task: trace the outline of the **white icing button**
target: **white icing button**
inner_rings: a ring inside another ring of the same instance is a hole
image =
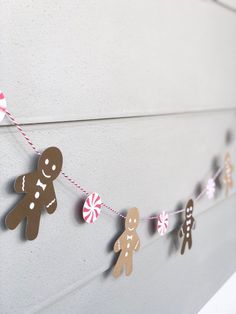
[[[189,238],[189,233],[188,234],[187,232],[186,237]]]
[[[126,258],[128,256],[128,252],[126,252],[125,255]]]
[[[36,206],[35,205],[34,202],[31,202],[29,206],[31,210],[32,209]]]
[[[127,248],[131,247],[130,246],[130,243],[127,243]]]
[[[38,192],[35,193],[35,198],[38,199],[40,195],[40,193]]]
[[[190,230],[190,226],[188,226],[187,229],[188,232]]]

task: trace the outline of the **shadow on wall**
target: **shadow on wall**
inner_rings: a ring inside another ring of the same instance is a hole
[[[76,221],[80,224],[86,224],[85,220],[83,218],[83,206],[87,197],[88,196],[84,195],[82,196],[81,196],[76,204],[74,212],[74,214]]]
[[[211,0],[211,2],[221,7],[222,8],[234,13],[236,13],[236,6],[234,7],[227,4],[222,1],[215,0]]]
[[[183,221],[182,214],[178,215],[176,215],[176,221],[174,225],[173,230],[168,234],[167,235],[167,239],[169,242],[168,256],[170,256],[175,253],[179,251],[180,245],[180,239],[178,234],[179,232],[180,226],[181,226]],[[184,208],[184,203],[182,202],[178,202],[174,211],[178,211]]]

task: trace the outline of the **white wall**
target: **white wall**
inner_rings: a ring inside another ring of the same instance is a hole
[[[236,135],[236,14],[210,1],[194,0],[172,1],[168,0],[102,1],[51,1],[7,0],[0,3],[0,88],[7,95],[9,108],[21,122],[38,148],[42,150],[52,144],[60,147],[64,155],[64,170],[76,178],[90,191],[99,191],[105,202],[122,211],[134,206],[139,207],[142,217],[152,215],[159,209],[174,210],[196,190],[196,182],[203,182],[212,174],[215,162],[222,163],[225,151],[229,149],[235,164],[236,158],[235,145],[227,145],[227,137]],[[142,313],[196,313],[235,270],[236,260],[235,246],[236,196],[234,188],[229,198],[225,200],[223,187],[219,192],[215,202],[204,200],[199,203],[196,209],[197,228],[194,232],[193,249],[184,256],[180,256],[178,239],[174,227],[180,221],[172,219],[170,227],[173,232],[162,238],[155,234],[151,225],[143,222],[138,229],[143,248],[134,256],[134,271],[131,277],[114,279],[110,272],[114,257],[111,248],[115,238],[122,229],[121,221],[105,209],[96,224],[90,226],[76,219],[76,212],[83,199],[82,195],[61,177],[55,185],[59,204],[55,215],[43,215],[38,238],[31,242],[23,241],[21,227],[14,231],[6,230],[3,223],[5,216],[19,198],[13,191],[13,181],[16,176],[32,170],[36,158],[19,133],[6,121],[0,127],[1,138],[0,147],[0,198],[2,222],[0,232],[0,308],[3,313]]]

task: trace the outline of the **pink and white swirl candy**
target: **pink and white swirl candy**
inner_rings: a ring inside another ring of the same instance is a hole
[[[0,122],[2,121],[5,115],[5,113],[4,109],[8,108],[7,107],[7,105],[5,97],[2,91],[0,91]]]
[[[157,221],[157,229],[158,233],[162,236],[167,232],[169,220],[168,218],[168,214],[164,211],[160,214],[159,215]]]
[[[83,219],[88,223],[94,223],[97,219],[100,214],[101,210],[102,203],[101,198],[98,193],[94,192],[88,196],[84,204],[83,209]]]
[[[206,190],[206,192],[208,199],[213,199],[215,194],[216,189],[216,185],[214,179],[212,178],[210,178],[207,183]]]

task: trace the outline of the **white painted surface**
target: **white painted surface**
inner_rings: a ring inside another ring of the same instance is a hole
[[[235,146],[226,145],[226,134],[236,137],[236,15],[208,1],[119,1],[11,1],[1,1],[0,38],[0,87],[7,95],[9,108],[21,122],[33,124],[24,126],[37,147],[41,150],[53,144],[60,147],[64,155],[64,170],[80,181],[89,191],[98,191],[105,202],[122,211],[132,206],[140,207],[141,217],[154,214],[159,209],[171,210],[192,195],[197,182],[205,182],[213,171],[214,160],[222,162],[225,151],[230,151],[235,165],[236,157]],[[215,201],[202,200],[196,208],[197,227],[194,232],[193,249],[184,256],[179,255],[179,241],[174,232],[162,238],[153,233],[150,225],[142,223],[138,231],[142,244],[141,251],[134,256],[134,272],[130,278],[121,277],[117,281],[109,274],[114,255],[110,249],[116,237],[122,229],[120,220],[105,209],[94,225],[82,224],[75,216],[83,196],[62,178],[55,183],[59,207],[53,216],[43,215],[38,239],[32,242],[22,241],[20,228],[14,231],[4,230],[3,221],[5,216],[19,198],[12,190],[14,177],[34,169],[36,158],[14,127],[0,125],[0,160],[0,198],[1,210],[0,249],[0,307],[2,313],[92,313],[145,313],[196,313],[235,270],[236,261],[235,246],[236,197],[235,188],[226,200],[222,188]],[[178,221],[172,220],[169,227],[172,231]],[[130,118],[133,114],[141,117]]]
[[[228,314],[235,314],[236,312],[236,301],[235,297],[236,285],[236,273],[231,277],[227,281],[219,290],[199,312],[199,314],[219,314],[223,313]]]
[[[12,108],[21,122],[36,122],[56,120],[72,120],[94,118],[177,112],[218,108],[234,107],[236,95],[235,83],[236,79],[236,23],[235,14],[219,7],[210,1],[198,0],[183,0],[179,1],[165,0],[130,0],[103,0],[97,1],[89,0],[62,0],[24,1],[9,0],[1,1],[0,38],[1,55],[0,62],[0,86],[7,94]]]

